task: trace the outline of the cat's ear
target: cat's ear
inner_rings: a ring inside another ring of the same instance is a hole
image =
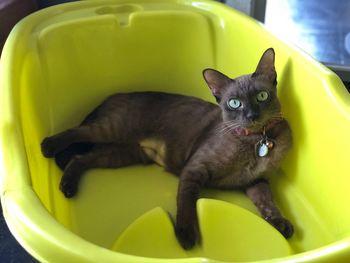
[[[222,96],[228,86],[232,80],[228,77],[220,72],[213,69],[204,69],[203,74],[204,78],[208,85],[214,97],[216,98],[217,102],[220,102]]]
[[[268,48],[263,54],[254,73],[253,72],[253,77],[261,75],[265,77],[271,82],[275,85],[276,83],[277,85],[276,77],[277,79],[277,75],[274,64],[275,62],[275,53],[273,48]]]

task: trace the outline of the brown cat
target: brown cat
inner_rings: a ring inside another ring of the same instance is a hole
[[[112,95],[108,98],[91,113],[87,117],[81,125],[44,139],[42,143],[42,151],[45,157],[55,157],[57,163],[64,171],[60,186],[61,190],[68,199],[76,194],[81,176],[88,169],[99,167],[120,167],[135,164],[157,163],[173,174],[180,176],[177,200],[177,212],[175,232],[180,243],[186,249],[191,248],[199,237],[195,207],[200,190],[203,186],[230,189],[244,189],[260,211],[262,216],[287,238],[293,234],[293,228],[290,222],[283,217],[273,202],[266,177],[274,170],[278,168],[281,160],[286,154],[292,143],[291,131],[287,122],[281,116],[281,109],[276,92],[276,73],[274,65],[275,53],[271,47],[262,56],[254,73],[231,79],[219,72],[212,69],[204,69],[203,76],[220,106],[192,97],[156,92],[144,92]]]

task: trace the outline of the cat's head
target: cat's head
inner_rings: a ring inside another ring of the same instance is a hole
[[[277,97],[277,92],[276,87],[277,83],[276,79],[277,75],[275,69],[274,63],[275,59],[275,53],[273,49],[269,47],[263,54],[254,73],[242,76],[232,79],[217,71],[212,69],[207,69],[203,71],[204,78],[220,106],[222,110],[224,121],[237,125],[242,128],[253,131],[257,131],[261,129],[271,120],[277,118],[280,114],[281,109],[279,101]]]

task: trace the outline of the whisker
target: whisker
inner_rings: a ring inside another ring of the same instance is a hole
[[[231,123],[233,124],[229,124],[223,125],[222,126],[218,128],[218,130],[222,130],[227,129],[227,128],[232,126],[236,124]]]
[[[269,119],[277,120],[281,120],[283,118],[280,116],[273,116]]]
[[[236,126],[240,126],[242,124],[235,122],[234,122],[224,125],[224,128]]]
[[[281,118],[282,117],[282,113],[279,111],[273,111],[275,112],[271,112],[269,113],[273,116],[271,117],[277,117]]]
[[[240,127],[244,126],[244,124],[243,123],[231,120],[227,121],[225,121],[220,124],[215,130],[218,134],[220,134],[224,135],[231,132],[237,128]],[[273,111],[269,113],[272,116],[268,119],[271,120],[281,120],[282,116],[281,112],[279,111]],[[252,123],[251,124],[256,127],[256,126],[260,126],[262,127],[267,124],[265,124],[261,121],[252,121]]]
[[[241,126],[241,124],[237,123],[233,123],[231,124],[226,126],[219,130],[218,133],[222,133],[223,135]]]
[[[234,121],[228,121],[221,123],[220,126],[215,129],[217,130],[221,130],[226,128],[235,124],[238,124]]]
[[[219,133],[225,133],[227,131],[232,130],[238,127],[238,125],[236,126],[231,126],[225,127],[222,129],[217,132]]]
[[[230,128],[225,131],[223,131],[222,135],[226,135],[226,134],[231,132],[235,129],[241,126],[242,125],[235,125],[237,126],[229,127]]]

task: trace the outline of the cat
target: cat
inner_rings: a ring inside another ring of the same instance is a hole
[[[67,198],[71,198],[77,193],[79,180],[86,170],[100,167],[121,167],[136,164],[145,164],[156,163],[180,178],[177,196],[177,212],[175,226],[175,234],[184,249],[191,249],[200,238],[197,222],[196,203],[201,187],[213,187],[221,189],[242,189],[257,207],[263,218],[271,224],[287,238],[291,237],[294,231],[291,222],[283,217],[273,201],[267,177],[270,173],[278,168],[280,163],[292,145],[292,134],[288,122],[282,117],[280,103],[277,97],[277,75],[274,64],[275,60],[275,51],[270,47],[262,55],[254,73],[231,79],[222,73],[213,69],[205,69],[202,74],[218,104],[214,104],[194,97],[158,92],[140,92],[115,94],[109,97],[85,118],[80,125],[44,139],[41,145],[43,155],[48,158],[54,157],[59,167],[64,171],[60,184],[60,189]]]

